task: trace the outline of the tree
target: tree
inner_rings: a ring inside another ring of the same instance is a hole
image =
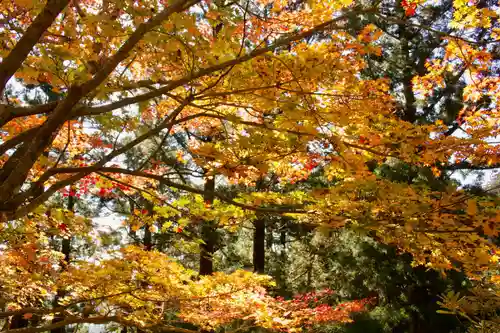
[[[94,181],[101,196],[121,195],[137,191],[161,210],[168,204],[178,208],[179,203],[161,196],[160,186],[178,189],[189,201],[183,206],[200,220],[227,223],[227,214],[235,214],[240,220],[253,218],[255,213],[290,214],[303,223],[339,227],[354,224],[375,232],[380,240],[414,254],[415,263],[441,270],[459,268],[475,279],[496,266],[495,246],[485,236],[496,236],[498,217],[495,198],[475,196],[451,185],[436,191],[423,185],[396,182],[378,177],[370,165],[397,163],[430,168],[436,177],[445,169],[468,168],[482,169],[498,167],[498,146],[489,141],[499,135],[498,82],[494,52],[498,39],[496,7],[484,0],[470,6],[459,0],[453,2],[452,28],[423,26],[412,16],[434,7],[423,1],[398,1],[396,15],[406,15],[410,20],[387,15],[382,3],[325,2],[249,1],[240,2],[183,0],[173,1],[88,1],[81,3],[59,0],[31,3],[14,0],[0,4],[4,33],[1,38],[0,91],[16,89],[16,85],[50,84],[63,98],[32,107],[10,93],[5,94],[0,109],[2,131],[0,183],[0,207],[3,238],[9,241],[9,255],[5,255],[5,268],[16,264],[14,258],[27,257],[28,264],[17,282],[7,273],[4,282],[12,300],[20,298],[18,281],[32,281],[32,263],[49,277],[53,269],[41,261],[42,251],[34,246],[42,239],[40,230],[64,223],[69,231],[82,236],[89,227],[87,219],[59,209],[47,216],[46,201],[73,183],[83,194]],[[403,117],[399,117],[388,79],[360,76],[368,66],[365,55],[380,56],[382,51],[376,40],[382,35],[373,23],[350,35],[352,18],[374,15],[383,28],[395,22],[402,36],[418,28],[442,36],[444,55],[425,57],[426,72],[416,71]],[[318,164],[337,186],[303,191],[261,191],[230,198],[209,185],[205,188],[185,182],[180,172],[192,173],[187,163],[167,161],[152,164],[157,148],[138,165],[125,165],[119,157],[132,150],[164,146],[174,134],[186,132],[189,150],[195,153],[192,160],[211,175],[221,175],[228,182],[252,184],[271,171],[282,184],[306,180]],[[463,89],[463,107],[455,121],[465,128],[466,138],[448,135],[450,127],[440,121],[430,124],[415,123],[412,98],[430,100],[446,87],[447,78],[463,71],[470,79]],[[150,320],[140,324],[139,315],[71,317],[56,324],[108,321],[138,325],[158,325],[158,316],[149,303],[126,304],[124,297],[157,299],[163,283],[155,280],[150,296],[127,291],[125,296],[85,295],[85,300],[106,298],[106,304],[122,309],[124,314],[147,312]],[[119,259],[107,261],[103,273],[129,279],[137,269],[148,269],[154,252],[125,248],[121,254],[134,264],[127,266]],[[115,286],[95,280],[78,282],[77,275],[97,269],[83,264],[61,275],[69,277],[65,284],[86,290],[117,291]],[[244,284],[248,298],[260,278],[251,275],[252,284],[237,274],[206,276],[204,292],[211,293],[211,283]],[[207,313],[190,305],[191,314],[182,315],[193,322],[226,323],[229,318],[206,318]],[[21,253],[13,230],[34,232],[30,242],[25,241]],[[275,326],[291,326],[303,323],[303,317],[291,317]],[[233,309],[240,316],[249,316],[265,326],[268,320]],[[205,143],[196,136],[224,133],[214,140]],[[230,313],[223,296],[215,308]],[[190,291],[177,297],[205,297]],[[144,287],[144,277],[136,276],[134,282]],[[32,304],[34,299],[26,299],[21,304]],[[203,196],[212,209],[206,209]]]

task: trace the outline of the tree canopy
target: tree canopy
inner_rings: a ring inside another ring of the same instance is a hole
[[[494,170],[500,166],[499,53],[500,38],[499,7],[495,1],[398,1],[138,0],[34,0],[5,0],[0,3],[0,240],[0,297],[6,322],[3,331],[11,333],[43,332],[81,323],[111,324],[143,330],[189,331],[228,328],[236,322],[268,329],[296,331],[321,322],[347,322],[375,301],[370,297],[331,303],[330,289],[308,291],[292,298],[272,295],[273,281],[265,275],[238,270],[216,272],[213,266],[224,237],[251,224],[254,229],[254,271],[263,274],[264,254],[266,227],[275,223],[298,235],[305,230],[327,233],[336,228],[361,230],[375,240],[412,255],[412,264],[446,274],[453,270],[463,272],[476,288],[464,297],[451,292],[442,301],[443,311],[466,317],[477,328],[495,330],[500,326],[496,312],[499,304],[498,240],[500,217],[497,185],[473,190],[449,178],[453,171]],[[128,235],[103,233],[92,219],[106,207],[119,213]],[[194,255],[201,260],[196,264],[189,258]]]

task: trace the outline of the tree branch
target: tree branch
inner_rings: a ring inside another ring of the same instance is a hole
[[[108,173],[117,173],[152,179],[157,181],[167,186],[176,188],[188,192],[203,195],[210,194],[225,202],[244,209],[262,212],[283,214],[284,213],[306,213],[306,211],[295,208],[273,208],[252,206],[240,203],[233,200],[220,193],[211,191],[207,191],[171,181],[160,175],[152,174],[137,170],[137,171],[114,167],[91,166],[89,167],[74,167],[52,169],[53,174],[72,173],[84,173],[88,174],[93,172]]]
[[[65,100],[61,101],[49,115],[48,120],[41,126],[34,139],[19,148],[19,153],[12,157],[4,164],[0,178],[3,184],[0,188],[0,201],[6,202],[11,200],[25,180],[29,171],[43,150],[52,142],[60,127],[67,120],[75,116],[99,114],[160,96],[193,80],[239,64],[274,50],[279,47],[309,37],[322,30],[333,27],[335,23],[343,21],[352,13],[346,14],[318,25],[313,28],[301,33],[293,33],[280,39],[268,46],[255,49],[247,54],[198,71],[178,80],[173,81],[154,91],[97,108],[82,108],[75,112],[74,108],[82,97],[86,95],[106,79],[107,77],[121,61],[125,59],[134,46],[154,25],[159,23],[174,12],[182,10],[198,1],[188,2],[184,1],[178,1],[170,6],[164,11],[146,23],[140,25],[115,55],[106,62],[101,70],[90,80],[81,86],[70,88]],[[63,184],[69,185],[71,181],[77,181],[87,174],[80,173],[53,186],[24,207],[18,209],[14,215],[18,216],[21,212],[27,212],[43,202]],[[101,166],[114,157],[128,150],[140,141],[135,140],[131,145],[126,145],[121,149],[114,152],[97,164]],[[356,10],[355,13],[372,12],[373,8],[362,10]],[[142,142],[148,137],[141,137]]]
[[[180,86],[187,84],[191,81],[224,69],[244,62],[274,50],[279,47],[310,36],[333,25],[347,18],[350,14],[346,14],[321,24],[311,29],[299,34],[293,34],[278,40],[274,43],[266,47],[256,49],[247,54],[211,67],[205,68],[177,80],[171,81],[159,88],[144,94],[122,99],[120,101],[97,107],[81,107],[74,111],[74,116],[88,116],[97,115],[115,110],[130,105],[146,101],[163,95]],[[128,85],[124,85],[123,89],[131,89],[150,86],[150,84],[163,83],[166,81],[153,82],[152,80],[144,80]],[[27,109],[19,109],[19,113],[39,114],[38,113],[50,112],[53,105]],[[228,92],[214,93],[213,96],[222,96],[236,92]],[[365,10],[359,10],[358,13],[374,11],[370,8]],[[203,97],[212,97],[212,93]],[[262,86],[260,89],[266,89]],[[244,91],[237,91],[239,93]]]
[[[163,95],[178,87],[189,83],[194,80],[202,77],[236,65],[247,61],[264,54],[272,51],[281,46],[303,39],[332,26],[336,23],[344,20],[349,16],[347,14],[318,25],[310,30],[297,34],[292,34],[287,37],[281,38],[274,43],[266,47],[256,49],[245,55],[221,63],[210,67],[201,69],[186,76],[180,79],[172,81],[162,87],[150,92],[132,97],[121,99],[120,101],[99,107],[91,108],[83,108],[77,112],[77,116],[82,116],[97,115],[108,112],[130,105],[146,101]],[[359,10],[359,12],[370,12],[374,9]]]
[[[57,102],[53,102],[45,104],[31,107],[23,107],[0,104],[0,127],[1,127],[11,120],[16,118],[44,113],[50,112],[57,106]]]
[[[51,25],[59,14],[68,4],[70,0],[48,0],[41,13],[37,16],[16,45],[3,60],[0,64],[0,95],[3,91],[8,81],[20,67],[34,46]],[[4,112],[0,112],[0,118],[4,119]]]
[[[39,126],[37,126],[29,129],[21,133],[5,142],[0,145],[0,155],[2,155],[6,153],[9,149],[13,149],[14,148],[18,145],[34,137],[39,128]]]
[[[119,149],[115,150],[96,163],[92,167],[97,168],[103,166],[114,158],[129,150],[138,144],[159,133],[164,129],[170,130],[175,123],[173,121],[186,105],[190,102],[192,97],[188,97],[157,127],[133,140]],[[89,174],[91,172],[79,172],[79,173],[68,178],[53,185],[44,192],[33,199],[30,203],[14,212],[13,215],[16,218],[22,217],[45,201],[58,190],[75,182]],[[30,189],[22,193],[12,197],[9,201],[10,203],[23,204],[15,201],[19,198],[23,199],[34,193],[46,181],[55,174],[57,169],[49,169],[39,178],[37,182],[32,185]]]
[[[80,318],[70,317],[63,320],[59,322],[48,325],[37,327],[27,327],[23,328],[13,329],[2,331],[4,333],[33,333],[44,332],[52,330],[52,329],[64,327],[72,324],[87,323],[99,324],[103,324],[111,322],[118,322],[118,317],[114,316],[110,317],[102,316],[97,317],[85,318]]]
[[[484,170],[499,169],[500,167],[500,163],[497,163],[489,165],[475,165],[469,162],[465,161],[462,162],[450,165],[443,167],[444,170],[450,170],[448,171],[457,170]]]
[[[55,308],[44,309],[29,307],[20,309],[20,310],[0,312],[0,318],[5,318],[16,315],[20,315],[28,313],[37,314],[42,314],[55,313],[60,312],[70,307],[83,303],[115,297],[127,294],[130,294],[138,288],[134,288],[122,292],[106,295],[85,299],[77,300],[63,306],[59,306]]]
[[[19,188],[25,180],[27,175],[35,162],[43,151],[54,139],[59,129],[72,115],[71,111],[81,99],[102,83],[121,62],[127,58],[130,52],[150,30],[159,24],[173,14],[184,10],[200,0],[194,0],[190,1],[182,0],[178,0],[169,6],[163,11],[145,23],[141,24],[130,36],[115,54],[107,60],[99,71],[88,81],[81,86],[74,86],[70,88],[67,97],[60,103],[57,106],[49,116],[47,120],[40,128],[32,142],[29,143],[25,142],[18,155],[14,158],[10,158],[4,165],[0,177],[2,184],[0,187],[0,201],[5,201],[15,195],[16,188]]]

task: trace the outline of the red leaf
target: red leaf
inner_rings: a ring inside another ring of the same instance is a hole
[[[416,6],[415,4],[411,4],[410,6],[406,8],[405,12],[406,16],[411,16],[415,15],[416,10]]]

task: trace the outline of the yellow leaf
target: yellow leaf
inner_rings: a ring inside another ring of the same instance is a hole
[[[497,234],[497,233],[494,229],[493,230],[487,222],[483,227],[484,234],[487,236],[496,236]]]
[[[162,232],[166,232],[172,225],[173,224],[172,221],[167,221],[163,224],[162,228]]]
[[[467,205],[467,213],[468,215],[473,216],[477,214],[477,205],[476,200],[468,200]]]
[[[479,265],[483,265],[489,263],[491,259],[490,255],[485,251],[480,249],[476,249],[476,254],[475,252],[477,262]]]
[[[225,215],[224,215],[220,217],[220,224],[224,225],[228,224],[229,220],[229,216]]]

